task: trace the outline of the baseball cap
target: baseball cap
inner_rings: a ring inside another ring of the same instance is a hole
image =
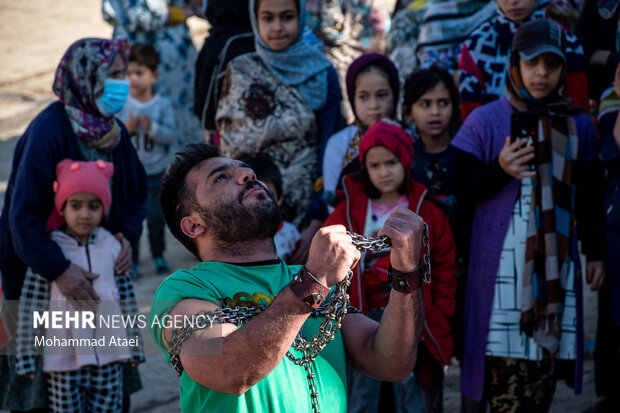
[[[512,53],[519,53],[522,60],[530,60],[544,53],[552,53],[558,56],[566,62],[565,49],[565,37],[564,30],[555,22],[545,18],[541,18],[523,24],[517,31],[513,39],[512,48]]]

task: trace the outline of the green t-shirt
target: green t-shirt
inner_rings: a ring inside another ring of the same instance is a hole
[[[158,288],[150,312],[150,333],[162,350],[167,361],[169,361],[167,346],[163,338],[161,323],[152,322],[156,316],[161,320],[167,315],[177,302],[187,298],[196,298],[212,302],[221,307],[226,306],[230,307],[269,303],[290,281],[300,267],[287,265],[281,261],[277,264],[242,266],[218,262],[203,262],[189,270],[179,270],[167,278]],[[309,389],[305,369],[296,365],[285,356],[272,372],[246,392],[239,396],[217,392],[198,384],[183,371],[180,382],[180,403],[183,412],[211,411],[216,412],[312,412]],[[339,331],[332,342],[324,348],[312,364],[321,411],[346,412],[346,366],[344,344]],[[309,317],[303,327],[304,336],[309,340],[317,331],[322,318]],[[253,360],[247,360],[247,369],[253,368]],[[291,348],[291,352],[297,357],[303,355]]]

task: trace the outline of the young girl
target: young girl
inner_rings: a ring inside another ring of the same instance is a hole
[[[413,122],[416,136],[415,151],[416,155],[411,174],[415,180],[425,185],[428,191],[428,195],[448,216],[456,247],[456,256],[459,269],[457,276],[458,287],[456,295],[456,311],[451,321],[455,347],[455,357],[461,358],[461,329],[463,300],[466,281],[466,269],[472,209],[471,205],[458,202],[455,194],[454,175],[458,149],[449,144],[460,127],[459,94],[453,78],[447,70],[434,66],[424,69],[420,69],[411,74],[405,82],[403,104],[403,116]]]
[[[422,216],[429,227],[432,265],[432,282],[423,286],[426,320],[423,334],[425,346],[421,346],[416,369],[425,377],[424,387],[432,388],[432,399],[424,402],[431,405],[441,404],[443,385],[443,367],[450,363],[453,347],[448,317],[454,314],[456,279],[455,249],[451,231],[445,214],[431,202],[427,200],[425,187],[408,176],[414,157],[413,139],[397,125],[384,121],[379,121],[369,128],[363,136],[359,146],[359,158],[363,168],[358,173],[344,176],[344,199],[327,219],[324,225],[343,224],[351,231],[367,236],[375,236],[391,212],[397,207],[408,208]],[[389,297],[391,287],[388,281],[389,249],[376,253],[366,253],[362,261],[357,267],[351,283],[350,302],[372,318],[380,319]],[[351,377],[349,401],[352,412],[362,399],[377,406],[380,382],[353,371]],[[414,377],[402,384],[407,387],[417,387]],[[404,397],[397,397],[397,404],[405,403]]]
[[[250,17],[255,37],[256,53],[241,55],[232,60],[228,65],[216,116],[217,127],[220,134],[222,155],[238,159],[262,155],[272,158],[282,173],[284,198],[282,208],[284,219],[300,224],[314,190],[314,182],[320,174],[320,161],[325,143],[339,125],[341,96],[336,72],[317,45],[308,45],[303,35],[305,10],[305,0],[250,0],[249,5]]]
[[[458,90],[455,85],[452,77],[447,70],[432,65],[430,68],[417,70],[408,77],[405,83],[403,105],[403,115],[414,123],[417,134],[415,148],[416,157],[413,165],[412,176],[415,180],[425,185],[429,191],[429,195],[439,204],[451,220],[456,209],[456,199],[453,193],[453,176],[457,150],[449,144],[460,126],[460,117],[458,109]]]
[[[577,240],[581,238],[583,251],[587,260],[587,278],[597,285],[604,274],[602,258],[602,194],[597,183],[603,181],[594,126],[586,114],[561,93],[567,65],[565,34],[558,24],[546,19],[540,19],[521,25],[514,38],[507,76],[505,97],[473,111],[452,142],[459,150],[455,186],[463,195],[477,202],[472,227],[471,246],[464,312],[464,344],[461,383],[466,411],[483,411],[489,401],[492,411],[547,411],[551,403],[557,378],[572,377],[577,392],[581,386],[581,365],[566,362],[581,360],[583,333],[582,318],[579,314],[581,302],[581,272]],[[536,150],[520,139],[511,142],[511,113],[526,110],[538,114]]]
[[[355,123],[347,127],[331,137],[327,143],[323,160],[323,178],[324,198],[328,204],[333,204],[336,190],[341,176],[360,167],[357,159],[360,140],[365,131],[376,122],[383,118],[395,118],[400,86],[398,71],[392,62],[382,54],[369,53],[361,56],[352,63],[347,71],[346,82],[348,98],[355,117]]]
[[[116,328],[99,325],[99,318],[119,317],[129,305],[137,311],[131,279],[124,275],[115,275],[114,262],[121,252],[121,245],[118,239],[100,225],[111,205],[111,180],[114,170],[113,164],[99,160],[95,162],[87,162],[64,159],[56,168],[54,207],[64,221],[60,229],[52,231],[51,237],[71,263],[88,271],[88,279],[97,297],[84,296],[83,300],[92,300],[85,306],[96,313],[93,329],[81,324],[70,328],[47,328],[43,334],[33,334],[33,314],[23,306],[38,306],[49,301],[49,306],[43,310],[72,312],[76,301],[69,301],[56,281],[49,282],[41,276],[29,270],[22,289],[18,335],[18,374],[33,378],[36,371],[36,337],[41,335],[59,344],[63,339],[96,340],[104,345],[84,345],[65,347],[61,344],[43,347],[43,370],[47,376],[50,411],[56,412],[76,411],[98,411],[121,412],[123,395],[123,371],[121,363],[131,361],[133,366],[143,358],[139,341],[132,347],[109,345],[111,339],[121,342],[140,334],[133,328]],[[91,308],[93,301],[97,300],[96,309]]]

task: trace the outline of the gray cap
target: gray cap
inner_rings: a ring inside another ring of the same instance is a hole
[[[513,53],[518,52],[521,58],[525,60],[530,60],[544,53],[553,53],[566,61],[565,50],[565,37],[564,30],[555,22],[546,18],[541,18],[523,24],[517,31],[513,39],[512,48]]]

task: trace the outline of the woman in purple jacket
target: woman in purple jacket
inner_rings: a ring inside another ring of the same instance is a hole
[[[566,72],[565,36],[560,26],[549,20],[541,19],[522,25],[513,41],[504,97],[473,112],[452,142],[459,150],[455,187],[459,189],[461,197],[475,204],[464,312],[464,344],[461,382],[464,412],[484,411],[489,402],[493,411],[546,411],[550,407],[558,378],[571,379],[577,392],[581,385],[581,351],[583,347],[582,323],[581,276],[577,239],[582,239],[582,251],[587,257],[586,277],[597,289],[604,278],[603,249],[596,235],[602,233],[602,168],[597,157],[598,147],[593,126],[588,116],[562,94],[561,86]],[[511,141],[511,114],[518,111],[533,111],[535,139]]]

